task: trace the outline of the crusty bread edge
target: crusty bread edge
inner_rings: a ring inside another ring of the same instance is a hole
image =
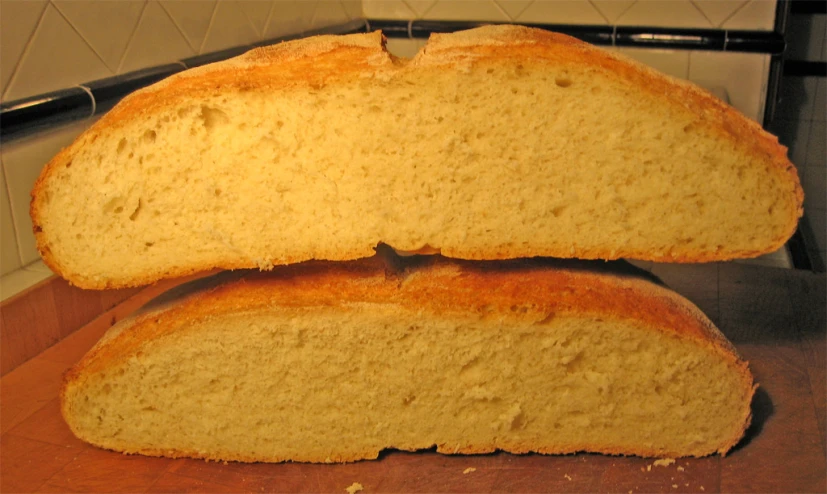
[[[786,228],[763,249],[697,253],[685,251],[679,246],[659,255],[621,247],[610,252],[605,249],[541,249],[513,251],[512,247],[472,252],[461,246],[443,247],[442,254],[454,258],[472,260],[492,260],[539,256],[610,260],[624,258],[677,263],[708,262],[755,257],[776,251],[792,236],[803,213],[804,194],[796,168],[787,157],[787,149],[778,143],[778,139],[713,95],[691,83],[661,73],[627,57],[592,46],[567,35],[519,26],[486,26],[453,34],[435,34],[410,63],[411,68],[424,64],[453,64],[462,59],[467,63],[479,59],[501,60],[516,54],[528,54],[532,57],[576,60],[596,69],[612,72],[651,97],[686,107],[689,111],[704,117],[696,124],[702,131],[722,136],[744,149],[767,158],[780,182],[791,185],[794,214],[788,219]],[[256,49],[234,58],[185,71],[129,95],[47,164],[33,187],[30,210],[37,247],[46,265],[74,285],[89,289],[112,289],[146,285],[163,278],[185,276],[211,269],[242,269],[259,267],[249,260],[228,259],[221,263],[149,273],[121,281],[95,279],[68,270],[52,255],[40,227],[40,204],[46,189],[45,184],[57,170],[70,164],[78,150],[101,135],[121,126],[132,117],[159,107],[182,95],[190,98],[214,93],[217,85],[223,88],[255,89],[250,72],[275,63],[306,63],[306,59],[322,55],[333,57],[359,53],[363,60],[361,64],[351,63],[330,74],[309,73],[304,83],[312,86],[371,72],[402,70],[385,49],[383,35],[378,31],[369,34],[313,37]],[[370,246],[355,246],[320,259],[335,261],[351,260],[371,256]],[[305,253],[272,260],[278,264],[289,264],[309,260]],[[266,83],[259,81],[259,86],[299,83],[271,77]],[[545,47],[562,44],[570,48],[565,54]],[[206,75],[221,78],[221,84],[207,83]]]
[[[366,294],[375,295],[377,300],[386,299],[394,293],[403,294],[398,301],[435,314],[459,315],[493,307],[501,317],[516,317],[508,307],[516,303],[537,304],[543,297],[538,289],[538,277],[546,287],[559,285],[558,295],[569,290],[571,306],[566,309],[554,305],[553,299],[537,309],[542,313],[553,307],[559,314],[567,311],[636,320],[653,330],[676,337],[689,338],[722,357],[741,377],[744,404],[742,427],[736,433],[722,441],[717,450],[688,455],[684,452],[641,449],[620,450],[597,446],[574,450],[559,448],[540,448],[527,444],[500,445],[497,449],[513,453],[567,454],[585,451],[615,455],[634,455],[645,457],[703,456],[716,453],[724,455],[741,440],[751,420],[751,402],[756,388],[747,363],[740,358],[731,343],[697,307],[676,293],[647,281],[630,277],[611,278],[585,270],[571,269],[549,270],[542,267],[543,263],[525,261],[474,263],[434,258],[400,269],[377,257],[342,263],[307,263],[276,269],[275,273],[251,273],[225,276],[242,278],[222,285],[206,282],[195,292],[153,308],[150,312],[120,322],[76,365],[65,374],[61,394],[61,412],[75,435],[88,442],[96,444],[73,427],[70,418],[68,388],[78,385],[98,370],[140,351],[145,343],[174,333],[190,322],[217,314],[268,306],[267,298],[281,289],[300,305],[320,296],[319,305],[365,301],[359,298]],[[123,452],[158,456],[203,458],[210,460],[259,461],[346,462],[375,458],[378,452],[372,451],[332,458],[309,457],[303,458],[255,458],[229,454],[210,455],[192,451],[137,449]],[[503,276],[529,276],[525,283],[535,295],[526,299],[525,293],[513,293],[514,286],[505,286],[503,295],[493,287],[502,286]],[[495,451],[491,446],[471,445],[436,445],[441,453],[479,454]],[[602,294],[609,293],[636,302],[629,314],[618,314],[616,305],[605,306]],[[434,293],[423,293],[423,286],[441,285],[443,293],[454,293],[449,305],[434,300]],[[451,278],[460,274],[471,288],[463,294],[451,285]],[[417,446],[398,444],[394,449],[415,450]],[[469,300],[468,293],[478,294],[481,300]],[[674,326],[664,325],[662,321],[677,322]]]

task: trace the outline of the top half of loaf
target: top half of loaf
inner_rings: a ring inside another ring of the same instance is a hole
[[[405,251],[430,247],[456,259],[495,259],[540,256],[694,262],[750,257],[778,249],[792,235],[802,211],[803,196],[796,170],[774,136],[704,90],[568,36],[517,26],[490,26],[433,37],[412,60],[394,58],[385,49],[382,33],[316,37],[255,49],[234,59],[186,71],[130,95],[49,163],[34,187],[31,211],[39,249],[49,266],[80,286],[97,288],[135,285],[212,268],[266,267],[311,259],[344,260],[369,256],[379,241]]]

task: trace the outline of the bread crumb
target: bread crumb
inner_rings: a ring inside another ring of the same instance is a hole
[[[353,484],[345,489],[349,494],[355,494],[355,493],[363,490],[363,487],[361,483],[355,482]]]
[[[573,479],[567,474],[564,474],[564,478],[565,478],[570,481]]]
[[[652,465],[647,465],[646,467],[646,471],[649,472],[651,471]]]
[[[463,472],[463,474],[467,474],[476,471],[476,468],[472,467],[467,467]]]
[[[704,486],[700,486],[699,488],[702,492],[703,491],[705,490]]]
[[[654,461],[653,465],[656,466],[662,466],[664,467],[675,463],[675,459],[666,458],[665,459],[661,459]]]
[[[684,467],[680,466],[679,467],[678,465],[677,470],[682,472],[685,471]]]
[[[643,467],[640,467],[640,470],[643,472],[647,470]]]
[[[679,488],[678,487],[678,485],[676,484],[672,484],[672,488],[675,489]]]

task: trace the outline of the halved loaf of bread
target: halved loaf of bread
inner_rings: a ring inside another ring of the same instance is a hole
[[[539,256],[693,262],[755,256],[778,249],[795,230],[803,198],[796,171],[775,137],[710,94],[617,55],[558,34],[514,26],[493,26],[433,37],[412,61],[396,59],[385,52],[380,32],[338,37],[317,37],[253,50],[239,58],[183,72],[126,98],[48,165],[35,186],[31,211],[38,245],[46,263],[74,284],[86,288],[127,287],[212,268],[264,268],[311,259],[344,260],[370,256],[379,241],[405,251],[433,250],[458,259],[498,259]]]
[[[588,264],[560,261],[450,261],[438,256],[395,268],[375,258],[340,263],[316,262],[276,268],[270,273],[227,273],[201,281],[197,291],[184,287],[135,318],[118,323],[67,375],[62,394],[62,414],[77,437],[99,446],[126,453],[246,461],[342,462],[374,458],[384,449],[416,450],[436,446],[441,453],[534,452],[554,454],[582,451],[655,457],[699,456],[726,452],[738,442],[749,422],[753,382],[747,367],[721,333],[690,302],[649,280],[601,272]]]

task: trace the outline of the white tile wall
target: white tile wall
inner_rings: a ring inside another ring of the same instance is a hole
[[[131,34],[128,44],[118,66],[117,73],[125,73],[143,68],[167,63],[194,55],[199,52],[191,47],[184,36],[158,1],[146,4],[137,26]]]
[[[774,23],[776,0],[363,0],[363,9],[366,17],[407,20],[416,19],[471,20],[506,22],[570,23],[604,25],[638,25],[699,28],[722,27],[737,29],[771,30]]]
[[[413,58],[422,47],[426,44],[426,40],[422,39],[411,39],[389,38],[387,41],[386,46],[387,50],[392,54],[398,57]]]
[[[181,58],[342,23],[361,16],[362,4],[358,0],[0,0],[0,100],[7,101],[38,94],[154,65],[173,62]]]
[[[521,13],[517,20],[527,22],[573,24],[598,25],[604,25],[609,23],[606,19],[591,3],[578,0],[569,0],[565,1],[535,1]]]
[[[53,4],[49,3],[46,7],[18,62],[2,95],[4,100],[10,100],[60,89],[82,82],[102,78],[113,75],[113,71],[109,69],[103,61],[62,15]]]
[[[193,52],[198,53],[207,33],[217,5],[217,0],[192,0],[185,2],[178,0],[161,0],[160,4],[177,28],[184,36]]]
[[[240,3],[233,0],[218,0],[211,24],[203,43],[199,49],[200,53],[208,53],[234,46],[249,44],[260,38],[253,24],[243,10]]]
[[[0,173],[0,207],[0,277],[21,267],[20,257],[19,259],[16,237],[6,181],[4,173]],[[3,162],[0,157],[0,164]]]
[[[0,89],[0,95],[6,87],[30,39],[48,4],[47,0],[11,1],[0,2]]]
[[[742,6],[720,25],[719,27],[726,29],[739,30],[758,30],[771,31],[774,27],[775,19],[776,1],[772,0],[751,0]]]
[[[666,74],[683,79],[688,79],[689,75],[689,62],[690,52],[685,50],[643,49],[645,48],[624,48],[617,48],[620,53],[656,69]]]
[[[507,13],[498,4],[492,0],[479,0],[474,2],[469,6],[468,0],[439,0],[424,12],[422,19],[443,20],[462,20],[483,21],[506,22],[511,20]]]
[[[706,88],[719,87],[725,89],[728,95],[731,105],[760,124],[763,120],[770,61],[770,56],[762,54],[724,52],[692,51],[689,57],[689,66],[688,79]]]
[[[145,0],[121,0],[117,1],[103,0],[53,0],[53,4],[66,20],[71,25],[112,72],[117,71],[131,35],[137,25],[146,4]],[[120,19],[117,23],[110,22],[113,19]]]

